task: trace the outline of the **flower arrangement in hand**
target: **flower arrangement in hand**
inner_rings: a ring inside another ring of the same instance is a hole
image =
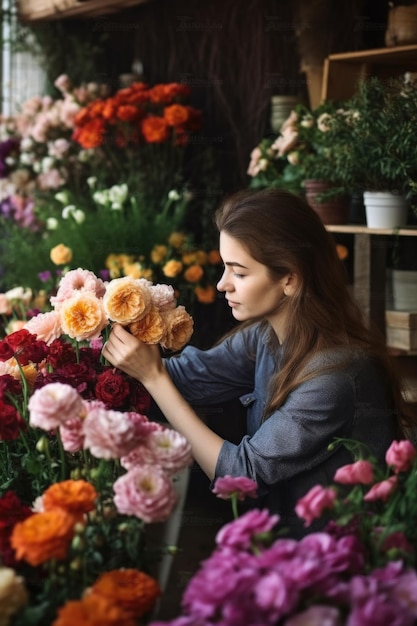
[[[184,309],[176,306],[172,288],[143,281],[117,279],[106,284],[91,272],[79,269],[69,272],[62,278],[56,295],[51,298],[52,310],[35,316],[20,330],[6,336],[0,343],[0,391],[1,395],[0,454],[1,481],[0,488],[0,573],[17,592],[15,605],[8,592],[0,592],[0,614],[8,616],[5,625],[67,626],[78,619],[81,623],[132,626],[149,613],[161,592],[155,577],[155,566],[163,549],[148,547],[145,541],[146,525],[167,520],[177,502],[176,475],[191,463],[190,445],[180,434],[160,423],[151,421],[145,416],[150,404],[150,397],[138,381],[108,365],[101,356],[102,333],[109,323],[108,315],[136,330],[141,338],[175,349],[187,341],[193,322]]]
[[[415,624],[417,619],[416,597],[417,593],[417,533],[415,525],[417,510],[416,486],[417,480],[417,453],[410,441],[393,441],[386,455],[386,467],[380,467],[372,457],[360,458],[338,470],[334,478],[335,484],[328,487],[315,486],[296,504],[296,513],[305,520],[306,528],[325,513],[330,517],[323,531],[310,533],[298,540],[280,536],[279,516],[256,508],[238,517],[238,502],[246,497],[256,497],[256,483],[245,477],[226,476],[217,479],[213,490],[216,496],[232,500],[235,520],[222,527],[216,537],[216,547],[211,556],[203,562],[187,586],[182,598],[182,616],[167,622],[153,621],[150,626],[199,626],[203,625],[242,626],[256,624],[276,626],[366,626],[402,626]],[[355,442],[339,440],[352,450],[363,456],[364,449]]]

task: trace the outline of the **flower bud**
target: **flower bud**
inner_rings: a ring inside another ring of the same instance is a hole
[[[48,452],[49,448],[49,444],[47,439],[44,435],[37,441],[36,446],[36,450],[40,453],[44,453]]]

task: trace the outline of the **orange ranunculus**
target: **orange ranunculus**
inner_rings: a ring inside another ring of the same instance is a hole
[[[216,298],[216,288],[212,285],[205,287],[197,286],[194,291],[196,295],[197,299],[200,303],[209,304],[214,302]]]
[[[184,273],[184,278],[189,282],[193,282],[193,283],[197,282],[201,279],[204,274],[204,270],[203,269],[200,265],[196,264],[189,266],[185,272]]]
[[[175,351],[179,350],[187,344],[193,333],[193,319],[188,313],[182,305],[180,305],[173,309],[162,312],[162,316],[164,320],[166,328],[166,332],[160,343],[164,348]]]
[[[153,263],[157,264],[162,262],[165,260],[167,253],[167,246],[163,245],[155,245],[151,251],[150,256]]]
[[[149,116],[142,121],[141,127],[143,135],[145,139],[148,143],[161,143],[165,141],[169,138],[169,127],[166,121],[162,117],[156,116]]]
[[[152,306],[146,315],[140,319],[140,320],[129,325],[129,331],[142,342],[150,344],[156,344],[161,340],[165,333],[165,325],[163,320],[156,307]]]
[[[178,104],[175,104],[165,107],[164,112],[164,118],[170,126],[176,126],[184,123],[188,120],[189,114],[187,109],[185,106]]]
[[[183,268],[183,265],[181,261],[179,261],[172,259],[166,263],[162,269],[164,275],[169,278],[173,278],[179,275]]]
[[[125,122],[132,122],[139,119],[143,113],[138,108],[132,105],[123,105],[118,107],[117,112],[117,118]]]
[[[82,518],[85,513],[92,511],[95,507],[95,502],[98,495],[94,487],[89,483],[83,480],[68,480],[53,484],[44,492],[42,500],[45,511],[60,508],[69,512],[78,518]]]
[[[35,567],[51,559],[62,560],[66,558],[69,546],[74,536],[74,526],[76,522],[76,518],[62,509],[54,509],[54,510],[36,513],[15,525],[11,537],[11,544],[16,552],[16,558],[25,560],[31,565]]]
[[[61,243],[51,249],[50,253],[50,257],[52,261],[55,265],[64,265],[68,263],[72,260],[73,255],[72,250],[68,247]]]
[[[138,623],[122,609],[124,608],[118,606],[111,600],[97,594],[89,594],[81,600],[70,601],[58,610],[58,615],[51,626],[74,626],[74,624],[79,624],[83,626],[134,626]]]
[[[336,244],[336,249],[338,257],[342,261],[347,259],[349,255],[348,248],[345,246],[340,244]]]
[[[196,263],[196,254],[193,250],[193,252],[184,252],[181,257],[183,264],[188,266],[189,265]]]
[[[215,265],[220,264],[222,261],[220,254],[218,250],[211,250],[208,254],[208,260],[210,264]]]
[[[105,132],[105,125],[103,120],[99,119],[93,119],[80,127],[75,129],[72,135],[72,139],[81,145],[85,149],[95,148],[102,145]]]
[[[104,308],[109,318],[113,321],[125,325],[135,322],[142,318],[148,311],[151,305],[152,301],[151,291],[147,285],[129,277],[123,277],[110,281],[105,292],[103,299]]]
[[[110,98],[105,101],[104,106],[102,112],[102,117],[106,119],[107,120],[112,121],[116,118],[117,108],[116,104],[112,98]]]
[[[168,244],[177,249],[181,248],[181,247],[184,243],[186,238],[185,234],[181,232],[172,232],[168,239]]]
[[[102,300],[96,297],[94,294],[86,292],[79,292],[62,303],[59,310],[63,333],[74,339],[80,341],[97,338],[100,334],[104,327],[108,325],[108,320],[104,309]]]
[[[152,610],[158,597],[161,593],[160,587],[155,579],[148,575],[135,569],[124,569],[122,570],[114,570],[101,574],[90,590],[91,596],[97,595],[105,598],[111,601],[118,606],[128,615],[135,618],[139,618]]]

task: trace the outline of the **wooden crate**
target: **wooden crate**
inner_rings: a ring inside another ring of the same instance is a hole
[[[386,342],[389,347],[407,351],[417,351],[417,311],[415,312],[387,310],[385,314],[386,324]]]

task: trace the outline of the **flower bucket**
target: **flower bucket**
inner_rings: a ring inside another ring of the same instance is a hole
[[[328,225],[332,224],[335,225],[346,224],[348,218],[350,207],[350,199],[346,196],[339,196],[321,201],[317,200],[317,196],[326,192],[332,188],[331,184],[325,181],[313,180],[309,180],[304,181],[306,193],[306,198],[308,203],[319,216],[323,223]]]
[[[383,229],[391,228],[392,229],[407,225],[407,205],[404,196],[390,192],[364,192],[364,200],[367,226],[370,228]]]

